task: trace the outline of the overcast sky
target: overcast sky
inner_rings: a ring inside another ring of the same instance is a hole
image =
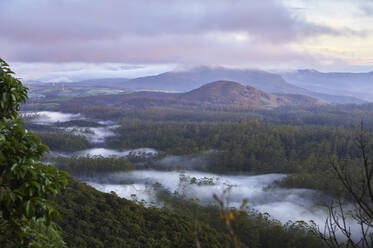
[[[312,68],[324,71],[373,71],[373,1],[369,0],[104,0],[0,0],[0,56],[11,64],[19,76],[27,80],[71,81],[89,78],[104,77],[131,77],[162,72],[171,69],[203,65],[280,70],[300,68]]]

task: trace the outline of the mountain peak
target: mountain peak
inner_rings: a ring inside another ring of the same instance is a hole
[[[223,80],[219,80],[204,85],[199,88],[186,93],[182,93],[181,97],[186,100],[198,102],[203,102],[213,104],[243,105],[261,106],[266,105],[276,106],[286,101],[283,97],[281,97],[266,93],[255,88],[250,86],[245,86],[239,83],[233,81]]]
[[[319,74],[323,73],[315,69],[299,69],[301,70],[297,70],[296,72],[301,73],[308,73],[312,74],[315,73]]]

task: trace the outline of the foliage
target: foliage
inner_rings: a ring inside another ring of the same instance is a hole
[[[55,151],[68,152],[72,152],[91,148],[92,146],[84,135],[76,135],[71,132],[63,131],[51,131],[47,132],[43,131],[42,132],[38,132],[39,137],[40,137],[44,144],[46,144],[51,150]]]
[[[359,152],[354,145],[355,129],[337,128],[333,127],[280,125],[260,122],[261,121],[229,122],[205,122],[183,121],[158,121],[131,119],[126,117],[122,119],[120,128],[116,129],[117,135],[109,140],[109,146],[116,148],[122,148],[153,147],[170,155],[199,154],[208,151],[214,151],[203,156],[208,166],[195,166],[194,169],[207,170],[221,173],[228,172],[281,173],[287,173],[291,175],[278,184],[284,187],[318,189],[333,195],[348,196],[343,189],[342,185],[329,162],[331,156],[347,161],[352,165],[356,165],[360,162]],[[373,142],[371,134],[368,139]]]
[[[127,171],[135,169],[135,166],[126,159],[122,157],[116,157],[114,156],[110,157],[94,156],[78,157],[74,156],[69,158],[63,157],[58,157],[53,160],[58,168],[62,170],[66,171],[75,176],[95,176],[99,173],[101,174],[117,172],[122,171]]]
[[[124,112],[122,108],[114,107],[102,106],[95,104],[88,106],[86,106],[78,104],[74,104],[70,105],[64,105],[60,108],[66,111],[67,111],[75,113],[79,113],[83,114],[88,117],[95,119],[112,120],[116,120],[120,118],[124,115]],[[77,99],[81,100],[80,98]]]
[[[39,232],[37,226],[45,226],[53,230],[52,219],[57,213],[48,200],[48,196],[57,194],[60,188],[64,187],[67,182],[64,173],[59,171],[50,165],[44,165],[39,161],[43,155],[48,149],[35,134],[22,128],[23,123],[17,119],[18,116],[19,104],[25,102],[27,97],[27,90],[20,81],[12,76],[13,73],[5,62],[0,59],[0,166],[0,243],[5,244],[5,247],[57,247],[62,244],[57,232],[53,236],[53,240],[58,240],[58,242],[53,242],[45,232]]]
[[[70,121],[62,122],[58,122],[57,121],[56,126],[61,127],[77,126],[78,127],[103,127],[104,125],[98,123],[93,121],[83,120],[72,120]]]
[[[56,204],[63,217],[57,221],[63,232],[64,239],[70,248],[99,247],[166,247],[196,247],[197,236],[201,248],[210,247],[232,247],[230,239],[225,229],[225,225],[220,216],[219,208],[214,205],[204,207],[193,201],[187,200],[178,195],[165,192],[162,197],[167,198],[168,208],[146,207],[128,200],[119,198],[115,193],[110,194],[99,192],[92,188],[71,178],[68,187],[56,197]],[[240,211],[236,210],[232,227],[242,244],[242,248],[248,247],[269,248],[273,247],[284,248],[290,247],[319,248],[323,247],[321,241],[312,234],[310,228],[303,223],[289,223],[285,225],[273,220],[267,215],[263,215],[253,211]]]
[[[278,124],[301,125],[312,125],[337,127],[354,128],[359,124],[359,120],[364,119],[366,128],[370,130],[373,128],[373,103],[361,104],[340,104],[308,105],[284,106],[272,109],[240,108],[225,105],[213,108],[199,105],[197,106],[178,106],[174,105],[170,106],[167,102],[152,102],[147,99],[148,103],[144,107],[144,102],[142,98],[128,106],[121,101],[123,96],[119,95],[108,95],[106,96],[77,97],[60,105],[55,107],[54,110],[66,111],[84,114],[89,117],[101,119],[111,119],[116,120],[123,116],[127,116],[134,119],[153,120],[196,121],[213,121],[236,122],[252,120],[257,119],[266,122]],[[47,109],[52,103],[54,99],[41,99],[39,103],[28,104],[22,108],[26,109]]]
[[[119,134],[110,141],[112,147],[121,148],[152,147],[170,154],[191,154],[211,150],[219,151],[218,155],[214,154],[212,161],[212,170],[246,171],[267,172],[296,172],[303,168],[302,163],[308,159],[310,169],[317,167],[328,166],[327,159],[329,155],[334,154],[340,157],[349,157],[356,158],[358,153],[353,149],[349,149],[353,146],[352,142],[353,132],[347,129],[310,126],[301,127],[286,125],[276,125],[254,121],[235,123],[205,122],[148,121],[124,118],[123,117],[120,128],[115,131]]]
[[[14,72],[10,70],[9,65],[4,61],[0,58],[0,91],[1,95],[0,102],[0,116],[2,120],[9,119],[16,119],[18,115],[18,111],[20,110],[20,103],[25,103],[27,98],[27,88],[23,86],[21,82],[17,79],[12,76]]]
[[[268,110],[243,108],[228,106],[204,107],[180,105],[167,106],[168,101],[147,99],[147,103],[137,99],[123,103],[121,94],[116,96],[85,97],[68,100],[56,106],[56,110],[78,112],[90,118],[110,120],[121,120],[121,126],[117,131],[117,136],[112,138],[109,145],[114,149],[125,148],[152,147],[162,151],[163,155],[201,154],[207,151],[215,151],[208,156],[209,171],[222,172],[290,173],[290,175],[276,184],[283,187],[306,188],[317,189],[332,195],[354,200],[354,196],[345,190],[341,177],[330,162],[330,158],[335,158],[336,164],[348,164],[343,173],[354,179],[360,179],[364,173],[360,167],[360,151],[354,147],[355,127],[358,121],[363,118],[369,131],[373,129],[373,104],[364,104],[296,106],[287,106]],[[290,223],[284,226],[264,215],[249,214],[249,218],[236,216],[246,216],[244,212],[234,211],[236,217],[232,225],[234,232],[243,243],[251,247],[301,247],[307,238],[309,247],[319,247],[309,232],[308,226],[303,223]],[[120,216],[116,228],[98,231],[103,237],[95,237],[99,223],[117,223],[112,219],[91,221],[96,217],[91,213],[80,217],[86,209],[74,204],[79,198],[69,202],[74,206],[74,213],[69,212],[65,215],[75,215],[80,220],[70,218],[70,222],[79,227],[76,234],[70,229],[64,234],[73,239],[69,245],[95,246],[99,247],[104,244],[112,247],[112,241],[105,242],[111,230],[120,229],[120,224],[127,227],[127,217]],[[198,208],[201,213],[197,221],[208,225],[219,233],[226,233],[225,225],[219,222],[219,212],[212,206],[205,208],[191,204],[164,192],[163,196],[167,197],[174,214],[180,215],[187,219],[188,227],[177,231],[183,234],[185,229],[198,236],[200,231],[190,229],[197,224],[189,207]],[[58,166],[77,175],[88,175],[108,169],[114,171],[131,169],[125,165],[122,169],[122,162],[98,158],[65,159],[61,158]],[[80,149],[78,139],[70,139],[61,134],[56,135],[44,133],[43,140],[54,149]],[[147,242],[140,244],[130,235],[121,244],[136,246],[149,245],[161,246],[161,243],[148,243],[147,236],[150,231],[150,237],[160,236],[146,228],[141,235]],[[144,167],[155,168],[154,157],[149,164],[146,157],[130,156],[131,162],[143,163]],[[88,201],[92,195],[81,186],[76,186],[87,194],[70,189],[66,191],[80,196]],[[142,228],[145,221],[139,217],[152,215],[139,209],[137,223]],[[162,233],[161,237],[167,240],[162,246],[177,246],[170,237]],[[40,99],[38,107],[53,104],[53,99]],[[214,182],[208,179],[199,181],[191,179],[187,182],[199,184],[209,184]],[[193,238],[182,244],[189,247],[194,245]],[[96,208],[103,208],[92,204],[90,210],[97,215]],[[110,198],[107,208],[111,207],[116,198]],[[64,228],[68,228],[69,222],[63,222]],[[115,216],[119,213],[112,214],[109,210],[108,216]],[[59,125],[73,125],[72,122]],[[79,229],[87,230],[88,235]],[[69,199],[72,195],[63,195]],[[370,144],[373,139],[368,136]],[[78,121],[82,126],[86,123]],[[192,167],[198,169],[207,169],[199,167]],[[175,236],[179,235],[171,232]]]

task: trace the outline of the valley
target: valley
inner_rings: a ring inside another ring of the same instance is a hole
[[[373,1],[239,0],[173,0],[151,1],[91,0],[19,1],[1,0],[0,8],[0,248],[372,248],[373,241]]]
[[[201,194],[198,198],[200,202],[213,203],[212,195],[222,193],[226,187],[232,187],[230,193],[231,207],[239,207],[243,199],[248,199],[251,207],[263,213],[268,213],[276,219],[280,218],[283,223],[302,220],[306,215],[309,220],[321,219],[316,222],[321,225],[324,217],[320,217],[320,212],[326,211],[312,203],[312,191],[303,189],[289,189],[269,188],[274,182],[282,179],[287,176],[283,174],[246,175],[242,174],[235,175],[211,174],[204,172],[198,172],[194,170],[207,170],[202,166],[208,164],[208,156],[214,156],[215,152],[197,155],[181,156],[158,154],[157,150],[150,148],[137,148],[126,150],[107,149],[104,142],[97,143],[97,139],[103,141],[109,136],[104,132],[97,132],[93,127],[79,127],[84,130],[89,129],[88,133],[93,132],[93,136],[86,136],[84,132],[73,131],[74,135],[82,135],[92,144],[93,148],[68,153],[64,152],[59,153],[52,150],[51,157],[61,156],[68,158],[72,156],[81,157],[125,158],[132,157],[145,158],[147,163],[153,163],[152,169],[142,171],[142,167],[148,167],[143,161],[134,164],[137,168],[132,172],[123,172],[106,175],[95,174],[91,177],[76,175],[79,179],[101,191],[109,193],[113,190],[119,196],[130,200],[134,197],[140,201],[144,200],[147,204],[164,204],[156,198],[157,190],[165,190],[184,195],[189,199],[197,196],[196,193]],[[84,116],[48,111],[34,113],[41,116],[31,122],[47,125],[67,123],[73,120],[80,120]],[[211,183],[207,182],[205,184],[191,183],[192,178],[197,181],[211,178]],[[71,132],[76,127],[62,127],[67,132]],[[288,215],[290,208],[299,213]],[[113,130],[110,136],[115,135]],[[118,127],[117,124],[110,127]]]
[[[80,96],[64,102],[56,110],[62,111],[65,105],[68,112],[38,111],[30,112],[29,106],[25,106],[26,127],[38,132],[44,143],[51,147],[51,153],[45,157],[46,161],[69,173],[77,179],[102,192],[110,193],[148,207],[169,208],[174,198],[197,202],[203,206],[216,205],[213,195],[220,195],[228,189],[227,203],[231,207],[239,209],[243,201],[248,211],[256,211],[261,214],[267,214],[272,221],[279,221],[283,225],[305,221],[308,225],[322,227],[328,215],[327,205],[336,197],[343,194],[327,159],[331,153],[341,158],[349,157],[352,163],[358,163],[356,155],[350,153],[356,122],[343,128],[339,123],[347,124],[345,115],[368,114],[371,108],[343,106],[339,113],[333,110],[334,115],[328,115],[329,106],[315,99],[303,96],[293,97],[268,94],[250,87],[227,81],[221,81],[208,84],[186,93],[138,92],[112,95]],[[288,116],[285,121],[275,115],[283,108],[293,109],[299,119],[293,124]],[[359,226],[349,219],[356,240]],[[311,107],[322,110],[323,118],[319,118],[320,110],[315,113]],[[371,121],[367,118],[366,123],[369,130],[373,127]],[[355,112],[354,108],[365,108],[364,112]],[[319,123],[311,121],[310,116],[314,116]],[[48,103],[40,101],[41,106]]]
[[[362,177],[360,169],[361,158],[354,141],[359,134],[359,125],[363,125],[366,142],[373,142],[372,104],[331,104],[310,96],[298,94],[270,93],[234,81],[218,80],[185,92],[173,92],[145,90],[120,90],[112,88],[104,93],[92,86],[72,84],[65,88],[60,89],[55,85],[30,89],[30,101],[22,105],[20,116],[27,133],[33,130],[50,150],[41,160],[67,175],[70,186],[63,190],[61,196],[53,199],[63,216],[57,223],[63,230],[61,234],[65,241],[74,248],[79,244],[103,247],[107,244],[136,244],[139,240],[131,238],[127,240],[111,235],[109,227],[115,228],[115,232],[122,232],[125,225],[134,224],[122,219],[130,217],[122,212],[116,217],[112,216],[117,210],[116,204],[125,204],[119,210],[129,207],[134,211],[141,211],[140,217],[152,223],[152,215],[177,215],[166,222],[179,225],[178,218],[187,218],[185,224],[197,232],[196,236],[187,237],[183,246],[199,241],[199,235],[208,235],[207,240],[200,241],[207,245],[211,242],[227,247],[230,239],[238,239],[245,248],[254,244],[261,247],[269,247],[279,234],[283,235],[282,245],[286,246],[296,239],[299,247],[322,247],[329,236],[343,243],[345,235],[341,230],[325,235],[325,221],[330,220],[331,209],[338,200],[342,209],[341,214],[345,211],[354,211],[353,196],[346,192],[333,163],[348,163],[348,174],[357,179]],[[347,217],[343,220],[351,231],[350,240],[357,243],[361,238],[361,224],[351,217]],[[225,214],[229,214],[229,225],[235,225],[233,237],[219,240],[218,235],[226,235],[227,224],[221,221]],[[117,222],[97,231],[98,237],[86,236],[82,230],[93,233],[98,221]],[[178,234],[168,231],[159,242],[165,242],[177,247],[177,240],[168,235],[178,235],[185,232],[177,229]],[[147,224],[140,222],[145,231],[144,241],[151,247],[154,240]],[[193,221],[207,227],[203,231],[190,226]],[[264,240],[267,230],[275,230],[268,242]],[[71,92],[69,97],[55,97],[67,89]],[[167,229],[167,224],[158,227],[157,232]],[[70,225],[80,225],[76,234]],[[79,209],[92,209],[83,215]],[[125,230],[130,236],[137,229]],[[101,205],[96,205],[97,197],[101,199]]]

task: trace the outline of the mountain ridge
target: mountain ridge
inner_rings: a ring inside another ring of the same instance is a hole
[[[354,96],[337,95],[323,92],[317,92],[297,86],[288,82],[279,74],[267,72],[262,70],[232,69],[221,67],[215,67],[213,68],[204,66],[182,71],[172,71],[150,76],[140,77],[133,79],[117,79],[115,86],[127,90],[160,90],[178,92],[186,92],[197,88],[209,82],[224,80],[238,82],[245,85],[249,85],[267,93],[282,94],[294,94],[311,96],[328,103],[363,103],[366,102]]]
[[[211,82],[191,91],[182,93],[171,93],[144,91],[111,95],[99,95],[88,97],[81,97],[70,101],[70,104],[91,105],[105,105],[116,106],[139,107],[159,106],[200,107],[224,107],[228,108],[232,107],[247,108],[269,108],[287,105],[314,104],[320,104],[320,101],[311,97],[299,95],[280,95],[270,94],[250,86],[245,86],[237,82],[222,80]]]
[[[304,69],[291,72],[281,73],[285,80],[294,85],[307,89],[313,89],[321,93],[327,94],[340,95],[354,97],[358,96],[362,99],[366,101],[373,101],[373,71],[361,73],[359,72],[321,72],[316,70],[308,69]]]

